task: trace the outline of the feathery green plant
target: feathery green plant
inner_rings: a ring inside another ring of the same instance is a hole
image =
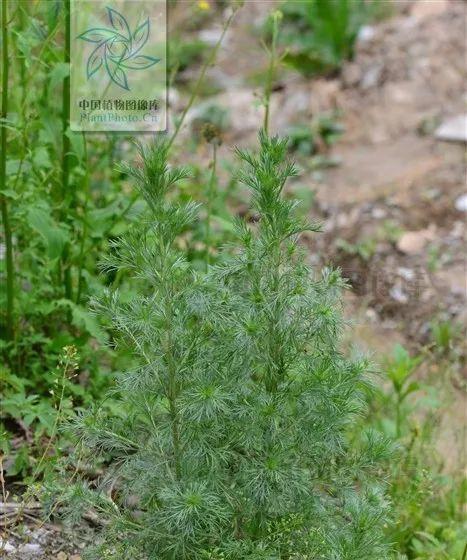
[[[389,558],[382,531],[388,511],[380,483],[379,460],[388,454],[387,442],[370,430],[351,446],[347,433],[353,418],[361,412],[369,382],[365,375],[366,359],[346,359],[339,350],[339,335],[342,328],[340,289],[345,286],[337,270],[326,269],[319,278],[314,276],[298,246],[298,235],[307,230],[318,231],[318,227],[294,216],[296,203],[282,198],[286,180],[295,174],[295,167],[286,160],[286,141],[260,134],[260,155],[237,151],[245,166],[239,178],[252,189],[252,203],[258,219],[252,224],[237,222],[239,248],[220,266],[210,266],[207,274],[193,272],[180,249],[180,240],[196,217],[196,205],[176,203],[170,193],[174,184],[186,176],[185,170],[169,168],[167,161],[168,144],[140,147],[141,166],[127,168],[148,204],[149,216],[122,237],[104,264],[105,270],[131,270],[141,294],[129,301],[114,292],[95,305],[111,319],[117,343],[130,346],[141,365],[120,378],[118,389],[120,413],[110,417],[99,410],[86,412],[75,428],[94,458],[112,459],[108,476],[95,491],[84,484],[68,485],[66,490],[74,516],[93,507],[104,523],[103,542],[88,553],[88,558],[164,560],[224,559],[233,560],[285,559],[368,560]]]

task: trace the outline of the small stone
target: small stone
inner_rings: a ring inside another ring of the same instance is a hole
[[[57,554],[56,559],[57,560],[66,560],[68,559],[68,555],[63,551],[61,551]]]
[[[49,540],[49,531],[48,531],[43,527],[36,529],[32,532],[30,536],[30,540],[34,542],[42,545],[46,545],[48,540]]]
[[[181,97],[179,92],[176,88],[172,87],[167,90],[167,100],[170,107],[178,107],[180,103],[180,99]]]
[[[2,539],[0,539],[0,551],[2,550],[7,553],[11,553],[15,551],[16,549],[11,543]]]
[[[222,28],[216,29],[205,29],[199,32],[199,39],[204,42],[211,46],[215,46],[218,42],[222,34]]]
[[[380,208],[376,207],[372,209],[371,214],[374,219],[382,219],[386,217],[387,213],[383,208]]]
[[[453,225],[453,227],[449,235],[455,239],[463,239],[464,237],[465,229],[465,225],[463,221],[456,220]]]
[[[74,554],[69,557],[69,560],[82,560],[82,557],[78,554]]]
[[[407,303],[409,299],[407,294],[403,292],[400,286],[394,286],[390,289],[389,294],[393,299],[399,303],[405,304]]]
[[[371,40],[375,37],[376,33],[375,28],[369,25],[365,25],[360,28],[360,29],[358,33],[358,41],[362,42],[366,42]]]
[[[408,281],[413,280],[415,276],[414,270],[404,267],[399,267],[397,270],[399,276]]]
[[[372,308],[368,308],[365,312],[365,316],[372,322],[376,322],[376,321],[378,317],[376,311]]]
[[[342,74],[342,79],[345,87],[353,87],[358,85],[362,78],[362,71],[360,65],[353,63],[347,63],[344,67]]]
[[[409,231],[402,234],[397,243],[398,250],[406,254],[415,254],[420,253],[429,242],[434,240],[435,236],[435,226],[430,226],[429,228],[416,231]]]
[[[443,122],[435,133],[435,137],[439,140],[455,142],[460,142],[467,143],[467,114],[463,115],[459,115]]]
[[[411,13],[412,17],[416,18],[417,20],[421,20],[428,17],[432,17],[436,16],[445,11],[448,6],[448,0],[439,0],[433,1],[419,0],[412,3]]]
[[[461,212],[467,212],[467,194],[463,194],[457,198],[455,202],[455,209]]]
[[[28,543],[23,545],[19,549],[19,551],[22,555],[22,559],[31,559],[39,557],[43,554],[43,550],[42,546],[36,543]]]
[[[364,73],[362,78],[360,84],[361,89],[366,90],[376,87],[379,83],[382,77],[383,69],[383,65],[373,65]]]

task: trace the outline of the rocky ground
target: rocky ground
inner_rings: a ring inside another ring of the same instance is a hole
[[[324,235],[307,239],[311,256],[321,254],[341,267],[353,286],[348,296],[348,309],[355,322],[354,341],[377,354],[389,353],[397,341],[414,350],[429,343],[431,321],[445,318],[466,329],[465,221],[467,208],[465,143],[438,139],[436,132],[441,123],[466,111],[465,82],[465,29],[466,3],[455,0],[399,2],[396,16],[365,29],[359,42],[355,60],[346,64],[341,75],[335,78],[308,80],[295,73],[282,73],[272,98],[272,130],[285,133],[291,124],[309,122],[317,113],[338,110],[345,129],[342,139],[333,147],[331,155],[339,159],[341,165],[318,173],[304,166],[300,182],[317,191],[314,212],[326,221]],[[258,103],[259,91],[252,84],[254,76],[267,62],[258,52],[256,28],[275,3],[248,1],[228,34],[217,65],[210,72],[210,78],[221,91],[209,100],[231,111],[231,125],[226,135],[221,157],[230,158],[233,144],[254,145],[256,133],[262,122],[262,109]],[[58,526],[37,527],[28,519],[30,526],[11,530],[0,548],[0,554],[12,559],[79,560],[81,548],[92,530],[84,526],[80,545]],[[460,421],[466,415],[465,372],[458,369],[454,374],[452,399],[446,404],[439,446],[450,467],[462,444],[457,437]],[[202,30],[205,36],[215,40],[219,29],[213,22],[213,28]],[[174,92],[173,105],[183,105],[184,97]],[[189,115],[193,119],[198,108]]]
[[[325,235],[313,240],[311,246],[342,267],[353,282],[354,296],[371,311],[368,316],[375,317],[379,328],[387,319],[394,336],[410,345],[426,343],[429,323],[436,315],[465,323],[465,262],[464,255],[466,203],[465,170],[465,143],[441,141],[435,132],[443,122],[465,112],[465,3],[454,0],[399,2],[397,14],[389,20],[364,29],[354,61],[347,63],[339,77],[308,80],[295,73],[283,72],[272,96],[272,131],[286,134],[291,125],[310,122],[320,112],[338,111],[346,132],[328,154],[340,162],[338,166],[317,173],[304,167],[299,182],[316,191],[316,205],[311,211],[325,220]],[[232,145],[254,146],[258,128],[262,125],[263,109],[258,102],[261,90],[248,85],[258,68],[267,59],[250,55],[258,41],[253,30],[277,2],[248,3],[249,10],[240,14],[229,34],[211,78],[223,91],[209,99],[209,103],[230,109],[231,125],[226,134],[222,155],[229,157]],[[200,108],[194,108],[191,115],[194,119]],[[386,348],[391,342],[384,334]]]

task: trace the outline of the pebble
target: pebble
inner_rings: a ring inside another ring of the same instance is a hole
[[[342,79],[345,87],[353,87],[358,85],[362,78],[362,71],[359,65],[355,63],[347,63],[344,67],[342,74]]]
[[[372,40],[375,37],[376,33],[375,27],[369,25],[365,25],[360,28],[358,35],[358,41],[365,42]]]
[[[457,198],[455,202],[455,209],[461,212],[467,212],[467,194],[463,194]]]
[[[199,39],[203,41],[211,46],[215,46],[218,42],[219,41],[222,34],[222,29],[218,28],[220,29],[205,29],[199,32]]]
[[[459,115],[447,120],[442,123],[435,133],[435,137],[439,140],[467,143],[467,114]]]
[[[7,541],[6,542],[2,539],[0,539],[0,550],[5,552],[8,553],[14,552],[16,549],[12,544]]]
[[[31,559],[39,557],[43,554],[43,549],[41,545],[36,543],[28,543],[23,545],[18,549],[21,554],[23,559]]]
[[[374,219],[382,219],[386,217],[387,216],[387,212],[382,208],[375,207],[374,209],[373,207],[371,214]]]
[[[376,322],[378,318],[377,312],[372,308],[368,308],[365,312],[365,316],[372,322]]]
[[[408,254],[416,254],[421,252],[427,244],[429,242],[434,240],[435,236],[435,226],[431,225],[429,228],[416,231],[408,231],[402,234],[397,243],[397,249],[403,253]]]
[[[412,2],[411,13],[412,17],[416,18],[417,20],[421,20],[428,17],[432,17],[437,16],[448,8],[448,0],[439,0],[433,1],[419,0],[415,2]]]
[[[397,271],[399,276],[408,281],[413,280],[415,276],[414,270],[404,267],[398,267]]]
[[[364,73],[362,79],[361,77],[360,86],[363,90],[367,90],[376,87],[379,83],[381,79],[383,71],[383,65],[373,65]]]
[[[57,560],[82,560],[82,557],[78,554],[73,554],[69,556],[68,554],[63,551],[60,551],[55,558]]]
[[[404,292],[402,290],[399,286],[394,286],[390,289],[389,294],[393,299],[399,303],[406,304],[409,300],[408,295]]]

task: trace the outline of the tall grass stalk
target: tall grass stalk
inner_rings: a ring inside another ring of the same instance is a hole
[[[28,482],[28,489],[23,495],[15,516],[13,524],[15,526],[23,516],[25,508],[30,504],[37,489],[36,483],[40,476],[43,472],[46,461],[50,460],[52,447],[54,446],[61,425],[63,421],[64,407],[66,395],[67,380],[75,375],[78,368],[78,360],[76,347],[72,345],[64,347],[57,369],[59,373],[55,380],[55,386],[51,393],[53,397],[57,399],[55,406],[55,415],[49,438]],[[35,528],[38,529],[44,525],[46,518],[44,517]],[[55,505],[49,513],[50,517],[57,507]],[[74,478],[76,472],[71,476]]]
[[[6,294],[7,298],[6,315],[6,336],[8,340],[14,339],[14,293],[15,289],[14,282],[13,244],[7,197],[4,193],[7,187],[6,180],[6,165],[7,133],[8,93],[9,65],[8,40],[8,9],[7,0],[2,0],[1,12],[2,18],[2,87],[1,110],[1,136],[0,145],[1,145],[0,162],[0,200],[4,234],[5,241],[6,261]]]
[[[73,202],[73,197],[70,192],[70,160],[71,156],[70,149],[69,127],[70,115],[70,78],[68,73],[63,80],[62,103],[62,193],[61,202],[66,207],[62,209],[62,216],[65,212],[65,208],[72,206]],[[64,63],[69,65],[70,61],[70,44],[71,32],[70,9],[70,0],[64,0],[65,34]],[[64,278],[64,283],[65,295],[68,299],[72,299],[72,283],[70,263],[68,262],[69,256],[69,249],[68,244],[64,249],[62,257],[62,262]]]
[[[212,206],[216,181],[217,161],[217,152],[218,144],[217,139],[212,139],[212,153],[211,172],[207,196],[207,207],[206,226],[205,249],[206,253],[205,262],[205,270],[208,271],[210,263],[211,241],[211,222]]]
[[[180,118],[177,123],[173,134],[168,143],[168,149],[170,150],[185,120],[187,115],[198,95],[202,84],[205,78],[207,70],[215,62],[219,49],[230,26],[232,21],[241,5],[239,4],[232,8],[232,11],[230,15],[226,20],[223,27],[222,32],[210,55],[206,60],[202,68],[199,76],[190,96],[189,100],[182,113]]]
[[[83,273],[85,254],[85,247],[88,234],[88,217],[87,215],[90,196],[90,183],[88,159],[87,143],[86,134],[85,132],[82,133],[84,152],[84,157],[83,161],[84,167],[83,188],[85,195],[85,202],[84,204],[82,222],[83,220],[82,232],[80,244],[80,250],[78,262],[78,274],[77,272],[78,283],[76,293],[76,303],[80,304],[83,280]]]
[[[270,100],[278,62],[279,58],[277,54],[277,42],[279,31],[280,22],[282,18],[282,12],[276,10],[271,14],[272,22],[272,35],[270,48],[266,47],[266,49],[269,55],[269,66],[265,86],[264,101],[265,111],[263,127],[267,135],[269,132],[270,108]]]

